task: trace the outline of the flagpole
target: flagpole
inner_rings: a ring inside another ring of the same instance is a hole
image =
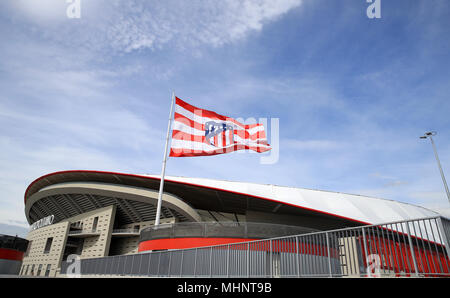
[[[157,209],[155,222],[154,226],[156,227],[159,225],[160,221],[161,208],[162,202],[162,198],[164,182],[165,172],[167,157],[167,153],[170,134],[171,125],[173,117],[173,108],[175,100],[175,92],[172,92],[172,99],[169,118],[166,140],[164,154],[162,166],[162,170],[161,175],[159,192],[158,197]]]

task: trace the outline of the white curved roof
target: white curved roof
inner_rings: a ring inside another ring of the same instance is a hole
[[[272,185],[198,178],[165,176],[166,181],[171,182],[172,192],[174,185],[184,185],[238,194],[232,200],[244,200],[248,197],[284,204],[344,219],[358,222],[362,224],[378,224],[406,220],[440,216],[446,216],[443,213],[415,205],[371,197],[334,192]],[[24,196],[25,205],[31,204],[30,197],[49,185],[68,182],[95,182],[141,186],[147,183],[156,191],[159,187],[160,175],[142,175],[86,170],[70,170],[51,173],[38,178],[29,185]],[[178,189],[178,196],[183,197],[183,186]]]
[[[173,176],[165,176],[165,180],[170,181],[218,189],[262,198],[303,208],[311,209],[316,211],[350,219],[369,224],[377,224],[412,219],[439,216],[437,212],[415,205],[365,196],[326,191],[271,185],[208,179],[202,178],[177,177]],[[159,179],[160,175],[141,175]]]

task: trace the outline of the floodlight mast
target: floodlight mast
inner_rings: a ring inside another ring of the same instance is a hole
[[[423,137],[422,135],[420,138],[422,139],[426,139],[429,138],[432,144],[436,160],[437,161],[440,172],[443,182],[449,202],[450,204],[450,193],[444,174],[438,155],[437,151],[436,146],[432,137],[433,135],[434,137],[437,133],[434,131],[430,131],[432,132],[426,132]]]

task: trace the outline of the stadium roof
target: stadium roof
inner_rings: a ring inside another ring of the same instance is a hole
[[[164,190],[165,194],[173,198],[162,205],[167,207],[163,215],[178,217],[182,220],[189,221],[196,220],[195,209],[244,214],[248,211],[267,212],[279,215],[292,215],[307,218],[313,217],[320,220],[325,228],[366,224],[375,224],[401,220],[434,216],[440,215],[438,213],[420,206],[371,197],[334,192],[281,186],[198,178],[178,177],[166,176]],[[85,198],[80,196],[68,198],[64,191],[73,192],[73,188],[67,187],[74,183],[90,183],[89,193],[96,187],[100,188],[106,185],[112,185],[116,187],[124,187],[119,194],[145,189],[153,193],[148,193],[149,201],[132,202],[134,206],[128,201],[117,204],[122,205],[124,217],[130,222],[144,218],[148,220],[154,209],[154,194],[159,188],[159,175],[142,175],[97,171],[76,170],[51,173],[37,179],[30,184],[25,193],[26,216],[30,224],[41,216],[53,213],[58,213],[58,207],[50,201],[55,200],[64,205],[67,210],[62,210],[59,206],[59,220],[91,210],[102,205],[92,201],[96,197]],[[43,191],[53,191],[63,185],[67,188],[59,191],[58,196],[44,196]],[[145,209],[142,204],[152,206],[153,209],[139,212]],[[65,197],[68,202],[61,202]],[[32,209],[34,213],[30,215]]]

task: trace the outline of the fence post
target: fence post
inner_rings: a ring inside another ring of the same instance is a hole
[[[120,275],[125,276],[126,265],[127,263],[127,258],[125,257],[121,257],[120,259],[124,258],[123,259],[123,263],[122,261],[123,268],[120,274]],[[120,266],[119,264],[119,268],[120,270]]]
[[[410,248],[410,251],[412,256],[415,273],[416,276],[420,275],[419,274],[416,259],[414,251],[414,248],[412,242],[409,225],[409,221],[408,221],[406,222],[405,223],[407,232],[408,240]]]
[[[447,239],[446,231],[443,225],[442,221],[442,217],[438,217],[437,219],[437,223],[438,229],[440,233],[441,237],[441,239],[445,248],[447,255],[447,261],[449,261],[450,259],[450,244],[449,239]]]
[[[135,256],[136,255],[132,255],[129,257],[131,260],[131,264],[130,275],[134,275],[133,271],[133,267]]]
[[[212,259],[213,247],[211,247],[210,250],[210,277],[212,277]]]
[[[158,252],[158,257],[159,255],[158,262],[158,267],[157,276],[159,277],[160,270],[160,266],[161,256],[162,252],[160,252],[162,251]]]
[[[153,260],[156,256],[156,252],[155,251],[151,251],[149,254],[149,258],[147,270],[147,275],[150,276],[154,275],[153,271],[152,273],[153,268],[152,263],[152,258]],[[159,271],[159,268],[156,269]],[[155,262],[154,260],[153,262]],[[157,277],[157,274],[156,275]]]
[[[139,256],[139,265],[138,274],[139,276],[143,274],[140,273],[143,271],[141,271],[144,255],[142,254],[138,254]]]
[[[249,249],[250,245],[249,243],[245,244],[247,245],[247,277],[251,276],[250,275],[250,263],[249,256],[250,256]]]
[[[272,279],[273,275],[273,266],[272,251],[272,241],[270,238],[270,259],[269,257],[270,261],[270,276]]]
[[[183,276],[183,263],[184,259],[183,261],[184,255],[184,250],[181,250],[181,257],[180,272],[180,276]]]
[[[296,253],[297,269],[297,276],[300,277],[300,270],[299,253],[299,245],[298,236],[296,236]]]
[[[167,274],[170,278],[171,274],[171,263],[172,251],[169,250],[168,252],[169,254],[169,259],[168,270],[168,274]]]
[[[196,277],[196,272],[197,262],[197,258],[198,250],[199,249],[195,248],[195,254],[194,269],[194,277]]]
[[[328,262],[330,277],[333,277],[331,261],[330,247],[329,242],[328,232],[325,233],[326,237],[327,252],[328,256]]]
[[[362,228],[363,240],[364,248],[365,256],[365,260],[363,260],[363,264],[365,261],[366,265],[367,265],[367,259],[368,255],[367,248],[366,239],[365,230],[363,226]],[[365,270],[367,271],[367,266],[366,266]]]
[[[120,256],[115,256],[115,257],[117,261],[117,267],[115,273],[115,275],[120,275]]]
[[[97,258],[95,263],[94,263],[92,276],[93,274],[94,276],[98,274],[95,273],[98,271],[97,268],[98,266],[99,268],[100,261],[101,260]]]
[[[230,248],[230,244],[228,244],[227,247],[227,277],[229,277],[229,260]]]

